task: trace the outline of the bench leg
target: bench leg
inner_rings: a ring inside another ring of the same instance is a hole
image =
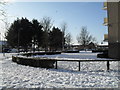
[[[79,62],[79,72],[80,70],[80,60]]]
[[[56,63],[56,67],[55,67],[57,70],[57,60]]]
[[[107,62],[107,69],[108,71],[110,69],[110,65],[108,60]]]

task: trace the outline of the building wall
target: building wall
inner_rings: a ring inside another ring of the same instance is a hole
[[[118,17],[119,15],[118,20],[119,20],[118,23],[118,28],[119,26],[118,35],[119,33],[118,38],[120,43],[120,0],[119,2],[119,13]]]
[[[109,57],[112,58],[120,58],[120,11],[119,13],[120,9],[120,1],[119,3],[117,2],[108,2],[107,6],[108,12],[108,35],[109,49]]]

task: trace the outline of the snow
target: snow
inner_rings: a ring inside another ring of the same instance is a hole
[[[56,55],[39,55],[33,56],[31,57],[36,57],[37,58],[38,57],[49,58],[53,59],[52,58],[60,59],[59,60],[61,59],[62,61],[62,59],[67,60],[75,60],[73,59],[78,60],[111,60],[113,59],[101,58],[97,58],[97,54],[99,53],[93,53],[90,51],[82,51],[79,53],[64,53]],[[23,57],[22,55],[21,57]],[[30,58],[30,57],[29,56],[29,58]]]
[[[97,87],[98,88],[118,88],[119,79],[117,78],[119,77],[118,72],[119,72],[118,69],[118,62],[110,62],[110,72],[106,71],[106,62],[82,62],[81,65],[81,71],[78,71],[78,63],[76,62],[63,62],[59,61],[58,64],[58,69],[53,69],[37,68],[28,66],[20,65],[16,63],[12,62],[11,57],[14,54],[10,53],[7,53],[4,58],[1,52],[0,54],[0,68],[1,72],[0,73],[0,88],[86,88],[88,87],[93,88]],[[97,53],[86,52],[82,52],[80,53],[63,53],[60,55],[44,55],[41,57],[63,58],[90,58],[95,59],[97,54]]]

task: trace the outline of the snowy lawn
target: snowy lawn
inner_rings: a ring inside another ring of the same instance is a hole
[[[3,87],[10,88],[85,88],[90,87],[90,88],[94,87],[105,88],[118,88],[119,79],[117,78],[119,77],[118,73],[119,72],[118,69],[118,62],[110,62],[110,72],[106,71],[106,62],[82,62],[81,65],[81,71],[78,71],[78,63],[76,62],[63,62],[59,61],[58,64],[58,69],[53,69],[37,68],[21,65],[15,64],[17,63],[12,62],[11,57],[13,55],[8,53],[4,58],[2,54],[0,54],[0,71],[1,69],[0,76],[0,88],[5,88]],[[97,57],[96,58],[97,53],[86,52],[82,52],[80,53],[63,53],[60,55],[39,55],[42,57],[62,58],[75,58],[82,59],[80,58],[88,59],[86,58],[92,59],[96,59]]]

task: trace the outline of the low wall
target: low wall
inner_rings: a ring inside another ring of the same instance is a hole
[[[33,55],[33,53],[29,53],[27,54],[27,53],[26,54],[20,54],[20,55],[12,56],[12,61],[22,65],[29,65],[29,66],[33,66],[33,67],[41,67],[41,68],[54,68],[54,63],[56,62],[47,58],[42,58],[42,57],[35,58],[35,57],[27,57],[27,56],[30,56]],[[45,53],[38,53],[36,54],[34,53],[34,55],[44,55]],[[52,54],[52,55],[57,53],[47,53],[47,55],[49,54],[50,55]],[[58,53],[57,54],[58,54]]]

